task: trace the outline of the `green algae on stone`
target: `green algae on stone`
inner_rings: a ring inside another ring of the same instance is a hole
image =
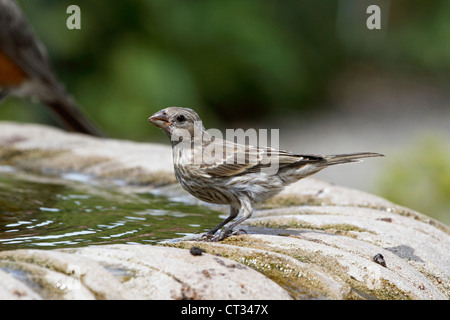
[[[243,235],[230,237],[218,243],[191,241],[171,243],[166,245],[188,249],[192,246],[198,246],[210,254],[223,256],[246,265],[262,273],[285,289],[296,299],[326,298],[331,299],[413,299],[411,295],[401,290],[394,284],[381,277],[376,288],[368,287],[365,281],[358,280],[349,274],[348,267],[342,265],[336,257],[327,255],[319,250],[315,251],[304,250],[300,247],[273,247],[271,242]],[[353,226],[349,226],[344,228],[353,229]]]
[[[327,283],[328,279],[322,276],[318,276],[317,266],[302,261],[277,250],[273,251],[267,251],[264,245],[264,241],[253,239],[243,236],[236,236],[225,239],[220,243],[190,241],[184,242],[166,243],[165,245],[188,249],[192,246],[196,246],[204,250],[209,254],[218,255],[231,259],[246,265],[255,270],[260,272],[282,287],[296,299],[330,298],[335,299],[342,298],[341,294],[333,291]]]
[[[323,199],[319,199],[318,197],[311,195],[303,195],[299,194],[294,196],[290,195],[280,195],[269,199],[257,205],[257,209],[266,209],[279,208],[291,206],[296,206],[303,205],[314,206],[333,205],[328,203]]]
[[[298,229],[319,230],[330,233],[339,234],[352,235],[348,232],[365,232],[374,233],[372,231],[349,224],[330,224],[316,225],[294,219],[289,219],[276,218],[272,219],[268,219],[263,221],[260,220],[256,221],[248,221],[248,224],[255,227],[267,228],[280,229]]]

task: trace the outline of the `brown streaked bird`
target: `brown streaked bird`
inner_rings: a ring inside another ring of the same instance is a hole
[[[359,161],[363,158],[384,156],[382,154],[369,152],[331,155],[310,155],[298,154],[266,147],[257,147],[239,144],[213,137],[205,130],[197,113],[193,109],[177,107],[170,107],[157,112],[149,118],[150,122],[164,130],[167,136],[171,139],[175,174],[177,179],[183,188],[191,194],[199,199],[210,203],[230,205],[230,215],[216,226],[206,233],[207,240],[219,241],[231,235],[236,226],[247,219],[252,215],[254,204],[265,200],[277,194],[286,186],[332,165]],[[216,232],[237,216],[237,219],[218,233]],[[275,171],[269,170],[275,158],[277,166]]]
[[[64,126],[70,130],[96,136],[104,136],[101,132],[79,108],[65,90],[52,71],[45,48],[33,31],[22,11],[14,0],[0,0],[0,100],[9,94],[35,99],[39,100],[50,108]]]

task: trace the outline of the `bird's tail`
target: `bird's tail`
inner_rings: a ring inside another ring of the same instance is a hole
[[[49,99],[42,99],[45,104],[58,116],[61,121],[69,130],[99,137],[104,137],[103,133],[86,114],[77,106],[72,97],[65,93],[64,89],[58,84],[51,86],[53,97]]]
[[[9,93],[8,90],[4,89],[1,89],[0,92],[0,103],[2,102],[5,97],[7,97]]]
[[[85,114],[73,104],[68,101],[59,100],[54,102],[47,103],[48,107],[52,109],[58,116],[65,126],[72,131],[83,133],[99,137],[104,137],[103,133],[95,126],[91,120],[87,118]]]
[[[322,162],[322,166],[328,166],[332,165],[348,163],[353,162],[358,162],[362,160],[360,159],[371,157],[381,157],[385,155],[377,153],[369,152],[359,152],[361,153],[340,154],[323,156],[326,161]]]

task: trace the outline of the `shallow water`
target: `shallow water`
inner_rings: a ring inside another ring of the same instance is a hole
[[[84,183],[59,179],[55,182],[50,179],[18,174],[12,170],[0,170],[0,250],[27,248],[61,248],[118,243],[130,243],[153,244],[163,240],[178,238],[192,233],[201,234],[220,222],[219,212],[200,206],[190,204],[185,201],[176,201],[149,193],[123,192],[122,188],[111,186],[95,186]]]

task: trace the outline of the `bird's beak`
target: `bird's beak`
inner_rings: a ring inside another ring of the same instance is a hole
[[[168,130],[168,128],[171,124],[167,115],[165,111],[159,111],[154,114],[148,119],[149,121],[150,122],[156,126],[165,130]]]

